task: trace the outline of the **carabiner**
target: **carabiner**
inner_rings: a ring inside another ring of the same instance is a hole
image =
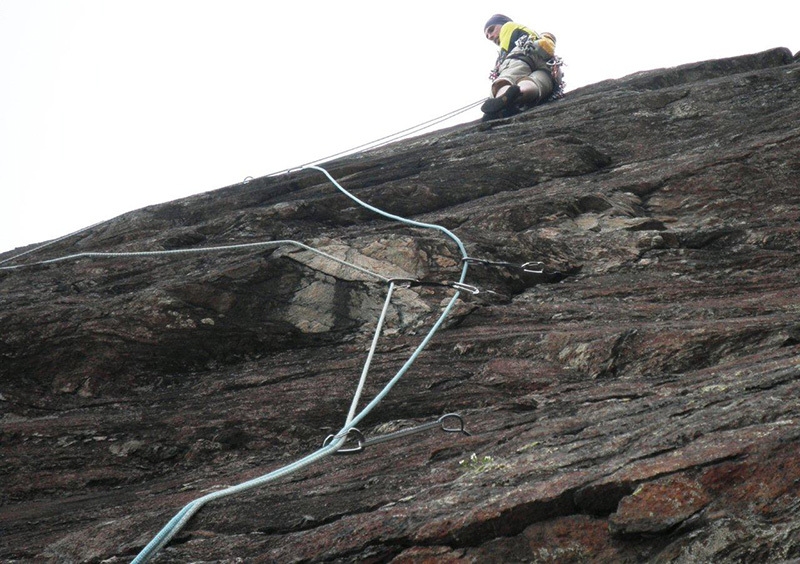
[[[469,292],[474,295],[480,294],[480,290],[477,287],[463,283],[459,282],[454,282],[449,285],[455,289],[461,291],[461,290]]]
[[[336,451],[335,454],[355,454],[363,451],[363,446],[366,439],[361,431],[356,428],[351,428],[345,437],[347,439],[351,434],[355,436],[356,446],[353,446],[345,448],[344,446]],[[336,435],[328,435],[323,443],[323,447],[328,446],[332,440],[336,438]]]
[[[521,265],[522,271],[529,273],[540,274],[544,273],[545,264],[539,261],[534,262],[528,262]],[[535,266],[538,268],[536,270],[532,269],[531,266]]]

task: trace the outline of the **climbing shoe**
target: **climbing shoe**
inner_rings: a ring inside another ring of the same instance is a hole
[[[495,113],[484,113],[481,119],[482,122],[485,122],[500,119],[511,117],[520,113],[523,109],[516,106],[509,106]]]
[[[515,85],[512,85],[500,96],[492,98],[488,98],[481,107],[482,112],[486,114],[498,114],[504,109],[512,104],[520,97],[521,93],[519,86]]]

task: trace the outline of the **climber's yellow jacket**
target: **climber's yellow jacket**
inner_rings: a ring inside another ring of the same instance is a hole
[[[521,24],[513,22],[507,22],[501,28],[499,36],[500,55],[499,60],[505,59],[514,49],[518,40],[525,36],[529,36],[536,46],[544,51],[549,57],[553,57],[555,53],[555,36],[549,33],[544,33],[541,35]]]

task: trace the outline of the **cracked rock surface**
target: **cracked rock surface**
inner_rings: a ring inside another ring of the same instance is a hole
[[[357,454],[330,457],[276,482],[205,505],[155,559],[159,562],[781,562],[800,558],[800,253],[800,62],[785,48],[762,53],[640,73],[572,91],[565,98],[504,120],[460,125],[323,165],[347,191],[387,212],[449,229],[463,241],[471,258],[464,281],[480,293],[462,291],[449,317],[398,384],[358,427],[367,440],[459,413],[470,436],[434,428],[366,447]],[[141,257],[86,256],[0,272],[0,560],[19,562],[129,562],[185,504],[210,492],[263,475],[315,451],[343,426],[392,278],[422,282],[396,288],[367,379],[361,408],[402,368],[451,298],[463,264],[457,246],[440,232],[390,221],[357,205],[314,170],[285,176],[268,177],[126,214],[1,266],[25,264],[81,253],[181,250],[276,241],[287,243],[220,251]]]

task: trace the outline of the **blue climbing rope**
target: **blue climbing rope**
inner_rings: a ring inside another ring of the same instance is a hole
[[[387,218],[403,223],[414,226],[437,230],[443,233],[453,240],[457,244],[462,256],[462,260],[468,258],[466,250],[463,244],[457,236],[447,229],[439,225],[419,222],[386,212],[367,203],[361,200],[346,190],[332,177],[328,171],[321,167],[314,165],[310,165],[302,168],[316,170],[322,172],[336,188],[349,198],[363,207]],[[463,283],[466,269],[463,268],[462,277],[458,282]]]
[[[256,478],[222,490],[208,494],[189,503],[180,510],[143,549],[132,562],[136,564],[144,563],[157,554],[185,525],[205,504],[217,499],[234,495],[261,486],[306,467],[334,453],[343,446],[350,431],[374,409],[386,396],[413,364],[440,328],[454,306],[460,294],[456,285],[456,291],[447,304],[437,320],[411,355],[395,375],[371,401],[358,413],[354,414],[366,372],[365,368],[345,424],[332,440],[316,451],[292,463]],[[444,233],[456,243],[462,255],[462,267],[459,284],[464,283],[469,263],[466,249],[458,237],[442,226],[419,222],[388,213],[362,201],[347,191],[324,169],[315,165],[304,167],[322,172],[339,191],[360,205],[387,218],[413,226],[434,229]],[[368,365],[377,342],[377,333],[381,328],[389,299],[394,288],[394,284],[390,279],[389,294],[376,330],[376,335],[367,360]]]

